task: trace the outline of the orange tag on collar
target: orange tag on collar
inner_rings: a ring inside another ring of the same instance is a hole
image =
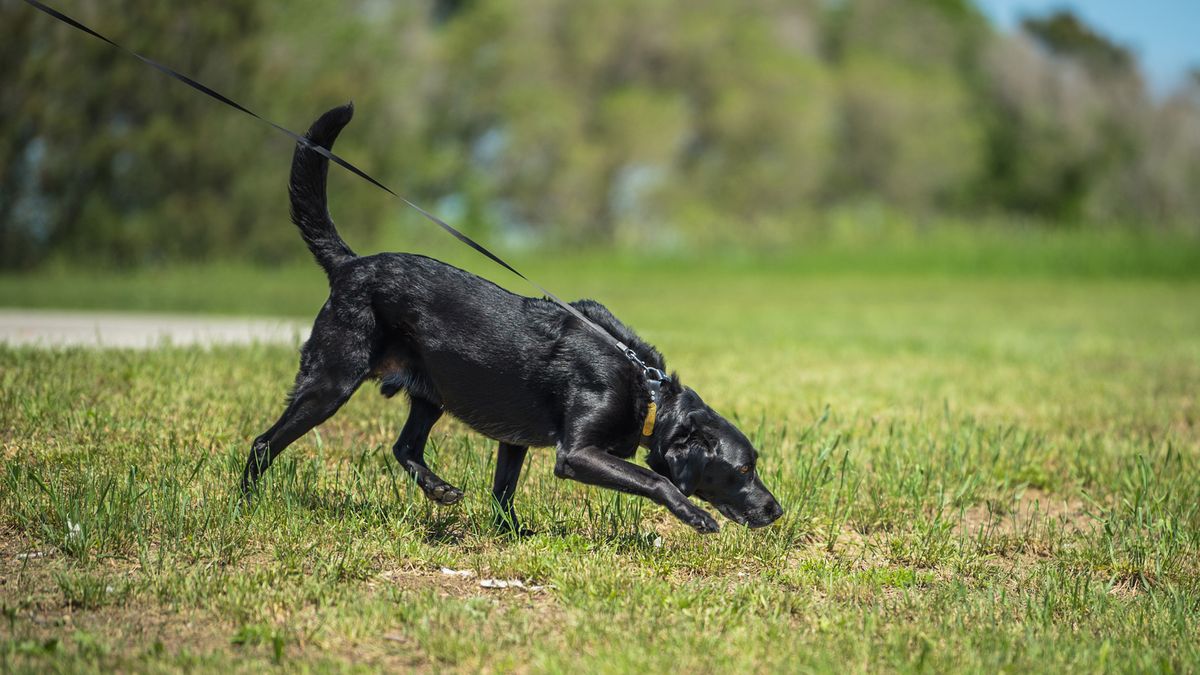
[[[656,404],[653,400],[648,403],[648,410],[642,431],[642,436],[647,437],[651,436],[656,422]]]

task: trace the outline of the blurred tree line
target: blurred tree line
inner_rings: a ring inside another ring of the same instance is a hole
[[[1014,213],[1056,226],[1117,222],[1145,228],[1197,231],[1200,211],[1200,76],[1170,95],[1152,96],[1132,55],[1065,11],[1027,19],[1017,34],[998,33],[968,0],[798,0],[684,1],[437,0],[427,3],[392,3],[385,0],[169,3],[146,0],[58,0],[55,5],[132,48],[170,64],[297,131],[328,107],[354,98],[359,113],[339,152],[476,235],[518,243],[660,245],[742,239],[770,246],[826,224],[823,214],[858,203],[912,215]],[[172,260],[237,257],[279,261],[301,255],[304,248],[286,225],[285,184],[291,149],[285,139],[14,0],[0,0],[0,265],[13,269],[56,258],[129,266]],[[335,195],[334,213],[352,242],[370,238],[396,219],[396,204],[362,186]]]

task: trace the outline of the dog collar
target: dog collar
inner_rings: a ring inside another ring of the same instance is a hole
[[[659,369],[648,365],[640,358],[634,350],[618,342],[627,358],[637,367],[642,370],[650,397],[647,414],[642,427],[642,438],[649,438],[652,434],[655,426],[657,415],[657,404],[662,383],[666,380],[666,373]]]
[[[647,413],[646,417],[643,424],[641,433],[644,438],[649,438],[652,434],[655,427],[657,415],[657,403],[662,382],[656,379],[647,378],[647,386],[650,396]]]

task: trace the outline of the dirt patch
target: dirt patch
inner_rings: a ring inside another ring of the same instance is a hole
[[[158,601],[152,594],[143,592],[113,597],[87,609],[72,601],[63,590],[60,579],[77,575],[93,576],[116,585],[137,580],[141,569],[135,561],[105,560],[78,566],[51,547],[43,546],[15,529],[0,529],[0,602],[5,614],[0,619],[0,639],[78,654],[92,653],[100,664],[119,669],[133,659],[219,653],[243,663],[269,665],[276,657],[271,635],[240,636],[240,626],[210,609],[179,607]],[[276,616],[274,628],[283,641],[284,663],[290,657],[349,663],[390,670],[430,670],[434,664],[400,623],[365,635],[349,635],[325,628],[321,608],[308,606]],[[530,580],[522,580],[526,587],[486,588],[480,582],[491,577],[486,569],[465,574],[445,574],[439,568],[413,567],[384,570],[362,583],[360,596],[364,601],[398,589],[425,592],[460,600],[481,599],[492,605],[530,610],[548,625],[560,614],[550,588],[536,589]]]
[[[55,602],[51,596],[59,594],[49,592],[57,587],[52,574],[61,567],[56,550],[51,547],[38,545],[12,528],[0,528],[0,601],[7,615],[24,607],[38,607]]]
[[[1025,570],[1033,569],[1096,527],[1095,506],[1077,498],[1066,498],[1037,489],[1027,489],[1006,499],[990,499],[965,509],[960,514],[956,511],[942,512],[949,539],[939,548],[928,552],[929,562],[914,561],[905,547],[913,542],[916,535],[909,531],[884,528],[865,533],[849,525],[841,526],[831,544],[828,531],[816,530],[813,540],[791,550],[787,566],[793,570],[818,560],[837,566],[847,575],[866,573],[887,576],[886,571],[915,571],[939,582],[969,579],[1021,578]],[[924,585],[918,580],[909,580],[901,574],[894,589],[887,580],[871,593],[886,595],[910,591],[910,587]]]
[[[485,581],[509,581],[507,577],[495,578],[487,572],[470,569],[453,570],[449,568],[427,569],[415,569],[410,568],[384,571],[376,575],[366,586],[374,590],[386,585],[391,588],[427,591],[431,589],[442,596],[463,599],[474,597],[486,597],[509,601],[550,601],[552,589],[528,580],[517,580],[522,584],[502,587],[483,585]]]
[[[1096,521],[1087,503],[1077,498],[1061,498],[1039,489],[1030,488],[1011,499],[989,499],[964,510],[961,521],[955,528],[957,533],[974,536],[987,535],[1016,536],[1050,525],[1057,527],[1067,534],[1080,534],[1090,531]]]
[[[522,580],[524,587],[489,588],[480,584],[493,578],[488,570],[436,568],[401,568],[381,572],[366,583],[373,593],[401,591],[432,592],[441,597],[464,601],[477,600],[495,607],[516,609],[540,625],[546,626],[547,639],[555,639],[551,627],[563,621],[559,604],[555,601],[552,588],[532,589],[538,585],[530,580]],[[317,641],[322,652],[337,660],[387,671],[424,671],[438,670],[438,663],[425,652],[420,643],[402,624],[398,623],[372,634],[349,636],[335,633],[322,636]],[[491,639],[481,634],[480,639]]]
[[[53,547],[42,545],[12,528],[0,529],[0,601],[5,613],[5,621],[0,626],[0,637],[40,644],[57,644],[83,650],[94,644],[122,645],[122,658],[152,653],[176,653],[185,649],[192,653],[203,653],[229,645],[230,627],[204,614],[164,607],[147,598],[124,594],[121,590],[136,574],[134,565],[123,561],[107,560],[88,565],[85,572],[76,568]],[[80,573],[105,581],[98,589],[97,608],[82,607],[79,598],[68,597],[60,580]]]

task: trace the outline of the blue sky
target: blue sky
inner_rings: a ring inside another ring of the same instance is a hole
[[[1137,55],[1154,89],[1161,93],[1177,85],[1190,67],[1200,66],[1200,0],[976,0],[981,9],[1001,27],[1008,28],[1015,26],[1024,13],[1042,14],[1057,8],[1069,8],[1107,36],[1128,47]]]

